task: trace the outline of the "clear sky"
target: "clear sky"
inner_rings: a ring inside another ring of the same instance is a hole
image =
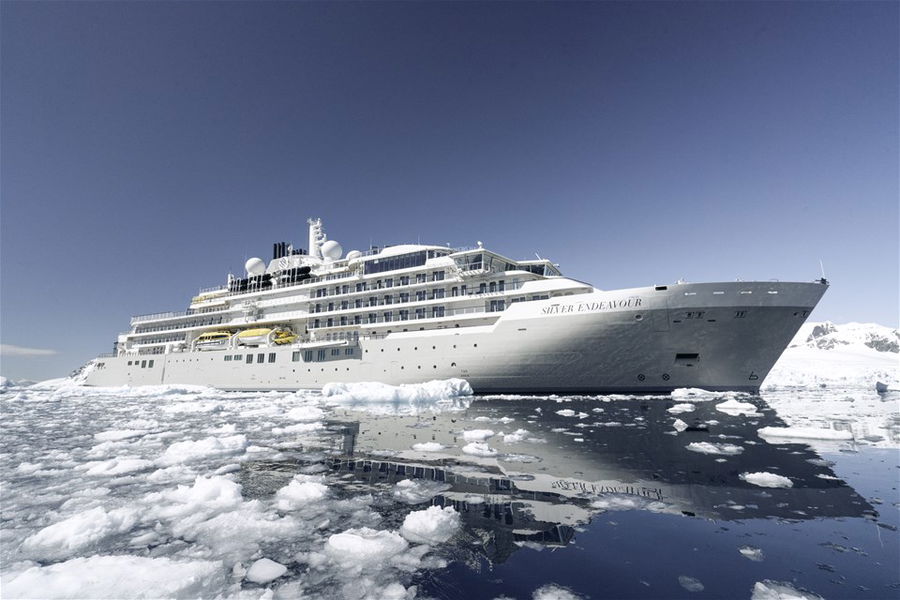
[[[816,320],[867,321],[898,325],[898,2],[480,3],[5,2],[0,3],[0,191],[2,195],[0,333],[5,348],[0,369],[5,377],[37,379],[63,375],[111,346],[133,314],[184,309],[198,288],[220,284],[250,256],[270,257],[272,242],[285,240],[306,247],[306,217],[318,215],[345,249],[412,241],[486,246],[515,258],[549,256],[569,275],[608,289],[676,281],[755,279],[811,280],[818,277],[820,258],[833,285],[812,317]]]

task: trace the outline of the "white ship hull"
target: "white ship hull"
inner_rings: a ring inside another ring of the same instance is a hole
[[[821,283],[732,282],[674,285],[589,293],[511,304],[498,316],[486,313],[484,326],[474,322],[420,330],[414,322],[398,322],[369,331],[362,325],[358,339],[308,342],[293,345],[137,356],[125,354],[95,360],[85,384],[102,386],[168,384],[207,385],[229,390],[282,390],[317,389],[330,382],[378,381],[397,385],[454,377],[467,379],[476,393],[644,393],[665,392],[684,387],[755,392],[828,286]]]

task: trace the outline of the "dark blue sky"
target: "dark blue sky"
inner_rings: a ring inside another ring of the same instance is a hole
[[[476,240],[515,258],[531,257],[535,251],[560,263],[564,273],[609,289],[678,280],[814,279],[822,259],[833,286],[811,318],[898,324],[898,6],[897,2],[631,3],[321,3],[11,2],[2,2],[0,181],[2,196],[2,343],[57,352],[46,356],[2,356],[2,373],[15,378],[60,376],[100,352],[108,351],[132,314],[184,309],[197,288],[219,284],[249,256],[269,258],[273,241],[305,242],[305,218],[321,215],[329,235],[347,249],[414,240],[472,246]]]

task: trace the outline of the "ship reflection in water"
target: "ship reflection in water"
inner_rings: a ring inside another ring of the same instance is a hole
[[[718,401],[694,403],[693,409],[664,398],[600,401],[596,398],[526,398],[482,397],[459,410],[409,415],[338,410],[319,446],[300,448],[294,462],[246,463],[241,476],[245,492],[262,496],[273,493],[295,473],[319,469],[354,494],[364,490],[383,500],[379,509],[388,523],[401,523],[406,513],[432,505],[454,507],[464,525],[444,551],[452,566],[419,582],[430,596],[494,597],[499,589],[510,593],[510,578],[554,581],[553,568],[571,589],[592,597],[672,596],[701,591],[678,583],[679,560],[702,562],[707,592],[720,596],[730,589],[716,583],[727,576],[716,569],[746,569],[746,582],[733,571],[726,577],[741,590],[726,593],[747,598],[754,581],[765,580],[754,563],[739,554],[736,547],[779,537],[777,526],[795,536],[797,523],[857,518],[870,529],[879,516],[874,507],[832,471],[832,464],[803,443],[767,440],[757,434],[759,428],[785,425],[761,398],[741,399],[756,405],[756,414],[734,415],[716,409]],[[676,554],[641,568],[629,537],[658,545],[658,551]],[[597,588],[600,571],[614,567],[617,562],[635,570],[632,588],[618,571],[615,587]],[[753,472],[777,475],[791,487],[763,487],[744,479]],[[398,504],[395,485],[407,479],[420,484],[419,496]],[[718,555],[712,533],[734,533],[732,549],[727,561]],[[771,574],[816,586],[815,574],[807,582],[795,563],[793,577],[786,563]],[[521,560],[506,570],[502,566],[536,550],[565,548],[565,552]],[[765,520],[771,524],[741,531],[754,520]],[[494,589],[484,583],[504,578],[503,587]],[[788,558],[794,551],[780,543]]]

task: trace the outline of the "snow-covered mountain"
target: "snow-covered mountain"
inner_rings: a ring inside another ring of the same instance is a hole
[[[850,323],[837,325],[831,322],[827,321],[822,323],[810,322],[803,325],[789,347],[804,346],[826,350],[830,350],[844,346],[864,346],[880,352],[900,353],[900,331],[884,326],[872,323]]]
[[[821,323],[805,323],[768,376],[763,386],[764,390],[788,387],[865,389],[874,390],[878,381],[895,390],[900,386],[900,336],[897,329],[869,323],[856,323],[838,324],[825,322]]]

